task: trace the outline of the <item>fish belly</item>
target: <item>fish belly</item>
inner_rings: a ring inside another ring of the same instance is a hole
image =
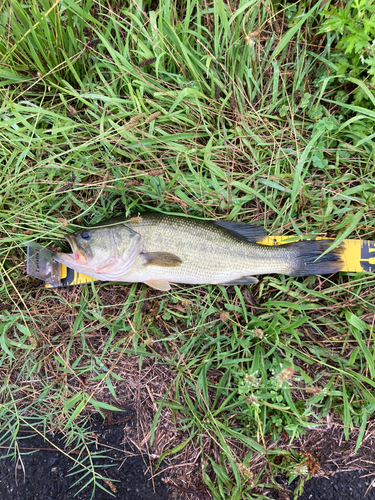
[[[138,258],[130,272],[123,279],[130,282],[143,282],[151,280],[164,280],[172,283],[195,284],[214,284],[227,283],[238,280],[246,276],[254,276],[259,274],[276,273],[283,273],[283,267],[279,259],[266,258],[260,255],[256,255],[252,258],[238,251],[220,248],[219,251],[201,253],[193,251],[191,247],[187,248],[182,245],[178,248],[155,246],[148,244],[147,252],[167,252],[175,254],[182,260],[182,264],[175,267],[167,267],[145,264],[144,259]]]

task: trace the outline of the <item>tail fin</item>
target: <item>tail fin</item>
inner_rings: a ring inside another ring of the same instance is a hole
[[[344,266],[344,262],[342,258],[343,250],[343,244],[319,258],[324,251],[332,244],[334,240],[330,240],[317,240],[301,241],[290,244],[294,246],[294,256],[295,260],[294,264],[294,268],[292,272],[288,273],[291,276],[300,276],[317,275],[332,274],[341,270]]]

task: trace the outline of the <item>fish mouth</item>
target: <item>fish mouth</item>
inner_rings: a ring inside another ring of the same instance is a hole
[[[68,254],[77,264],[82,265],[86,265],[87,263],[87,257],[86,253],[82,247],[78,245],[77,241],[73,235],[67,235],[65,238],[66,240],[69,244],[71,248],[73,253],[72,254]]]
[[[72,252],[71,254],[67,253],[57,252],[54,255],[55,260],[59,262],[68,266],[78,265],[83,266],[87,265],[88,261],[85,251],[78,244],[75,239],[73,235],[68,235],[64,238],[69,244],[71,248]]]

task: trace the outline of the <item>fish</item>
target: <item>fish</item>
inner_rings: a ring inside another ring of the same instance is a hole
[[[260,226],[239,222],[216,220],[200,220],[182,216],[161,214],[157,212],[148,212],[127,220],[118,217],[67,235],[66,239],[71,247],[72,253],[55,252],[52,258],[68,267],[102,281],[142,282],[158,290],[169,291],[172,284],[211,285],[250,285],[258,282],[257,275],[270,274],[281,274],[291,276],[299,276],[332,274],[341,270],[344,265],[342,257],[343,249],[342,245],[322,255],[334,240],[305,240],[274,246],[263,245],[259,242],[265,238],[267,232]]]

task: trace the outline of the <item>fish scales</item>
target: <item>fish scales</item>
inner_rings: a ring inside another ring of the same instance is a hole
[[[208,221],[203,221],[180,217],[164,215],[157,217],[151,215],[138,218],[133,222],[125,224],[140,235],[148,252],[160,252],[165,251],[178,255],[183,262],[180,266],[168,269],[152,265],[145,267],[140,259],[129,275],[129,281],[146,281],[147,279],[164,278],[171,282],[204,284],[205,283],[222,283],[234,280],[243,276],[256,274],[285,273],[291,269],[289,262],[292,256],[282,248],[278,248],[275,254],[275,248],[239,240]]]

